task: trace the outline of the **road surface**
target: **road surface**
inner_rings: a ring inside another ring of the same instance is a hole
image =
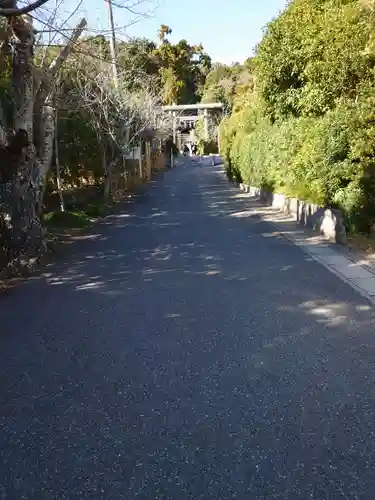
[[[96,226],[91,238],[80,242],[41,276],[26,283],[0,301],[0,499],[54,500],[58,499],[195,500],[293,500],[348,499],[373,500],[375,487],[375,344],[374,311],[369,303],[348,285],[289,242],[277,236],[272,226],[243,210],[253,202],[238,198],[238,192],[229,186],[216,168],[186,159],[178,168],[167,172],[121,212]]]

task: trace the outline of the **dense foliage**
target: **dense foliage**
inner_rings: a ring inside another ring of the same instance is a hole
[[[173,32],[169,26],[161,25],[158,35],[159,39],[158,44],[147,39],[135,38],[118,44],[118,50],[119,66],[137,71],[141,70],[154,78],[154,83],[160,91],[165,104],[189,104],[199,101],[207,75],[211,67],[211,59],[200,44],[191,45],[185,40],[181,40],[175,44],[170,43],[168,36]]]
[[[228,113],[232,110],[235,96],[238,99],[240,95],[247,92],[253,86],[252,67],[252,59],[248,59],[243,66],[237,63],[230,66],[221,63],[217,63],[213,65],[205,80],[205,83],[202,92],[202,103],[216,102],[220,102],[224,104],[224,111]]]
[[[261,186],[324,205],[341,207],[346,213],[349,228],[369,233],[375,221],[375,80],[374,76],[375,56],[373,4],[354,0],[293,0],[282,14],[268,25],[251,66],[254,84],[245,89],[235,88],[233,113],[221,124],[221,149],[226,161],[229,176],[253,185]]]

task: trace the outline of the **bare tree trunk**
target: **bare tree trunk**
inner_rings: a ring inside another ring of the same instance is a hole
[[[13,30],[12,43],[14,51],[13,54],[13,74],[14,102],[14,128],[16,133],[19,129],[27,131],[29,143],[31,144],[33,139],[33,109],[34,103],[33,88],[33,65],[32,61],[35,41],[31,19],[26,22],[23,18],[13,18],[11,22],[11,26]]]
[[[143,181],[143,171],[142,154],[142,139],[140,139],[139,152],[139,176],[141,181]]]
[[[42,107],[41,125],[42,141],[40,148],[40,185],[41,183],[38,202],[38,213],[41,214],[44,195],[47,185],[47,178],[51,165],[53,153],[53,148],[55,129],[55,125],[54,110],[51,102]]]
[[[22,258],[35,257],[41,250],[45,248],[44,233],[36,212],[36,205],[39,186],[39,167],[33,142],[33,114],[34,104],[33,81],[33,64],[34,34],[32,23],[23,17],[11,18],[11,26],[13,30],[13,35],[11,40],[13,47],[14,126],[15,136],[15,143],[17,163],[14,167],[14,174],[9,187],[10,201],[10,212],[12,231],[11,254],[19,263]],[[16,138],[20,138],[18,144]]]
[[[55,133],[54,137],[55,141],[55,151],[56,171],[56,175],[57,187],[60,200],[60,206],[61,212],[65,212],[65,205],[61,184],[61,173],[60,162],[59,151],[58,130],[58,126],[57,111],[55,114]]]
[[[108,166],[107,159],[106,150],[102,140],[99,136],[98,139],[100,149],[102,166],[104,174],[104,197],[107,201],[110,197],[111,193],[111,183],[110,174]],[[99,133],[100,135],[100,130]]]
[[[53,104],[55,92],[54,78],[69,55],[75,43],[82,33],[87,23],[83,17],[74,30],[68,43],[61,49],[59,54],[50,65],[47,73],[44,79],[40,78],[35,90],[35,95],[37,94],[38,100],[41,104],[41,122],[40,135],[39,139],[40,145],[40,176],[41,188],[39,193],[38,206],[38,213],[40,214],[42,210],[43,199],[47,184],[48,174],[50,170],[52,159],[55,128],[54,111]]]
[[[147,141],[146,144],[146,157],[147,175],[147,180],[151,181],[151,169],[152,171],[151,162],[151,152],[150,141]]]

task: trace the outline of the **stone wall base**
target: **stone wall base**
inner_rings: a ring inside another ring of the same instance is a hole
[[[309,228],[333,242],[341,244],[346,244],[347,240],[343,214],[341,210],[321,207],[315,204],[303,201],[296,198],[290,198],[280,193],[272,193],[264,189],[244,184],[239,184],[241,190],[250,194],[250,196],[258,197],[260,201],[293,216],[298,224]]]

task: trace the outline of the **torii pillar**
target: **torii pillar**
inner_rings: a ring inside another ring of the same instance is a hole
[[[206,108],[204,108],[203,113],[203,117],[204,131],[205,139],[207,142],[208,138],[208,109]]]

